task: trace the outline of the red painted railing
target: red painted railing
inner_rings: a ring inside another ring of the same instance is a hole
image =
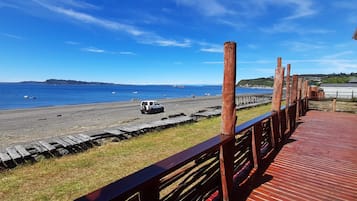
[[[159,200],[167,201],[176,200],[212,200],[219,199],[221,194],[220,167],[219,154],[220,146],[224,146],[234,141],[234,158],[225,160],[234,160],[234,192],[239,192],[243,194],[245,189],[249,188],[255,176],[261,173],[261,169],[268,165],[270,159],[281,147],[284,141],[294,129],[296,126],[296,108],[297,104],[290,105],[287,113],[283,107],[279,112],[270,112],[244,123],[235,128],[235,138],[223,135],[218,135],[210,139],[184,151],[174,155],[121,179],[81,197],[76,200],[146,200],[150,201]],[[304,114],[307,110],[306,106],[307,98],[300,101],[299,114]],[[290,132],[287,128],[291,128]]]

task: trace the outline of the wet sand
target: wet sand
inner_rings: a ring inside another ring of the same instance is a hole
[[[159,100],[165,107],[165,112],[154,114],[141,114],[138,101],[130,102],[121,102],[79,105],[56,107],[48,107],[31,109],[5,110],[0,111],[0,151],[14,144],[20,144],[30,142],[36,140],[65,135],[81,133],[97,133],[109,128],[120,126],[156,121],[168,116],[182,113],[190,115],[208,107],[221,106],[221,96],[208,96],[204,97]]]

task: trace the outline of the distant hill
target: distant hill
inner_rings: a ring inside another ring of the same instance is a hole
[[[357,73],[351,73],[349,74],[342,73],[338,74],[303,74],[298,76],[304,78],[305,80],[309,80],[309,84],[311,85],[315,85],[319,86],[321,84],[327,84],[348,83],[352,83],[356,82],[357,78]],[[267,78],[246,79],[240,80],[237,84],[237,86],[244,87],[273,87],[274,78],[273,77],[269,77]]]
[[[31,81],[25,81],[21,83],[43,83],[50,84],[63,85],[67,84],[76,85],[113,85],[113,83],[95,82],[89,82],[83,81],[71,80],[53,79],[49,79],[43,82]]]

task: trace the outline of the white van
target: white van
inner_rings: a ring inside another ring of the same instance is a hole
[[[153,100],[143,100],[145,101],[141,101],[140,106],[140,110],[142,114],[151,113],[155,113],[164,112],[164,106],[158,103],[157,101]]]

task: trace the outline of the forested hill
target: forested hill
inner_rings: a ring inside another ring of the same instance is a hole
[[[307,74],[299,75],[300,78],[304,78],[305,80],[309,80],[310,84],[313,85],[318,85],[328,83],[334,84],[339,83],[356,83],[357,81],[357,73],[351,73],[349,74],[342,73],[338,74]],[[267,78],[246,79],[244,79],[240,80],[237,84],[237,86],[244,87],[273,87],[274,78],[273,77],[269,77]]]
[[[83,81],[71,80],[53,79],[49,79],[43,82],[33,81],[25,81],[20,83],[40,83],[51,84],[62,85],[66,84],[77,85],[112,85],[113,83],[95,82],[89,82]]]

